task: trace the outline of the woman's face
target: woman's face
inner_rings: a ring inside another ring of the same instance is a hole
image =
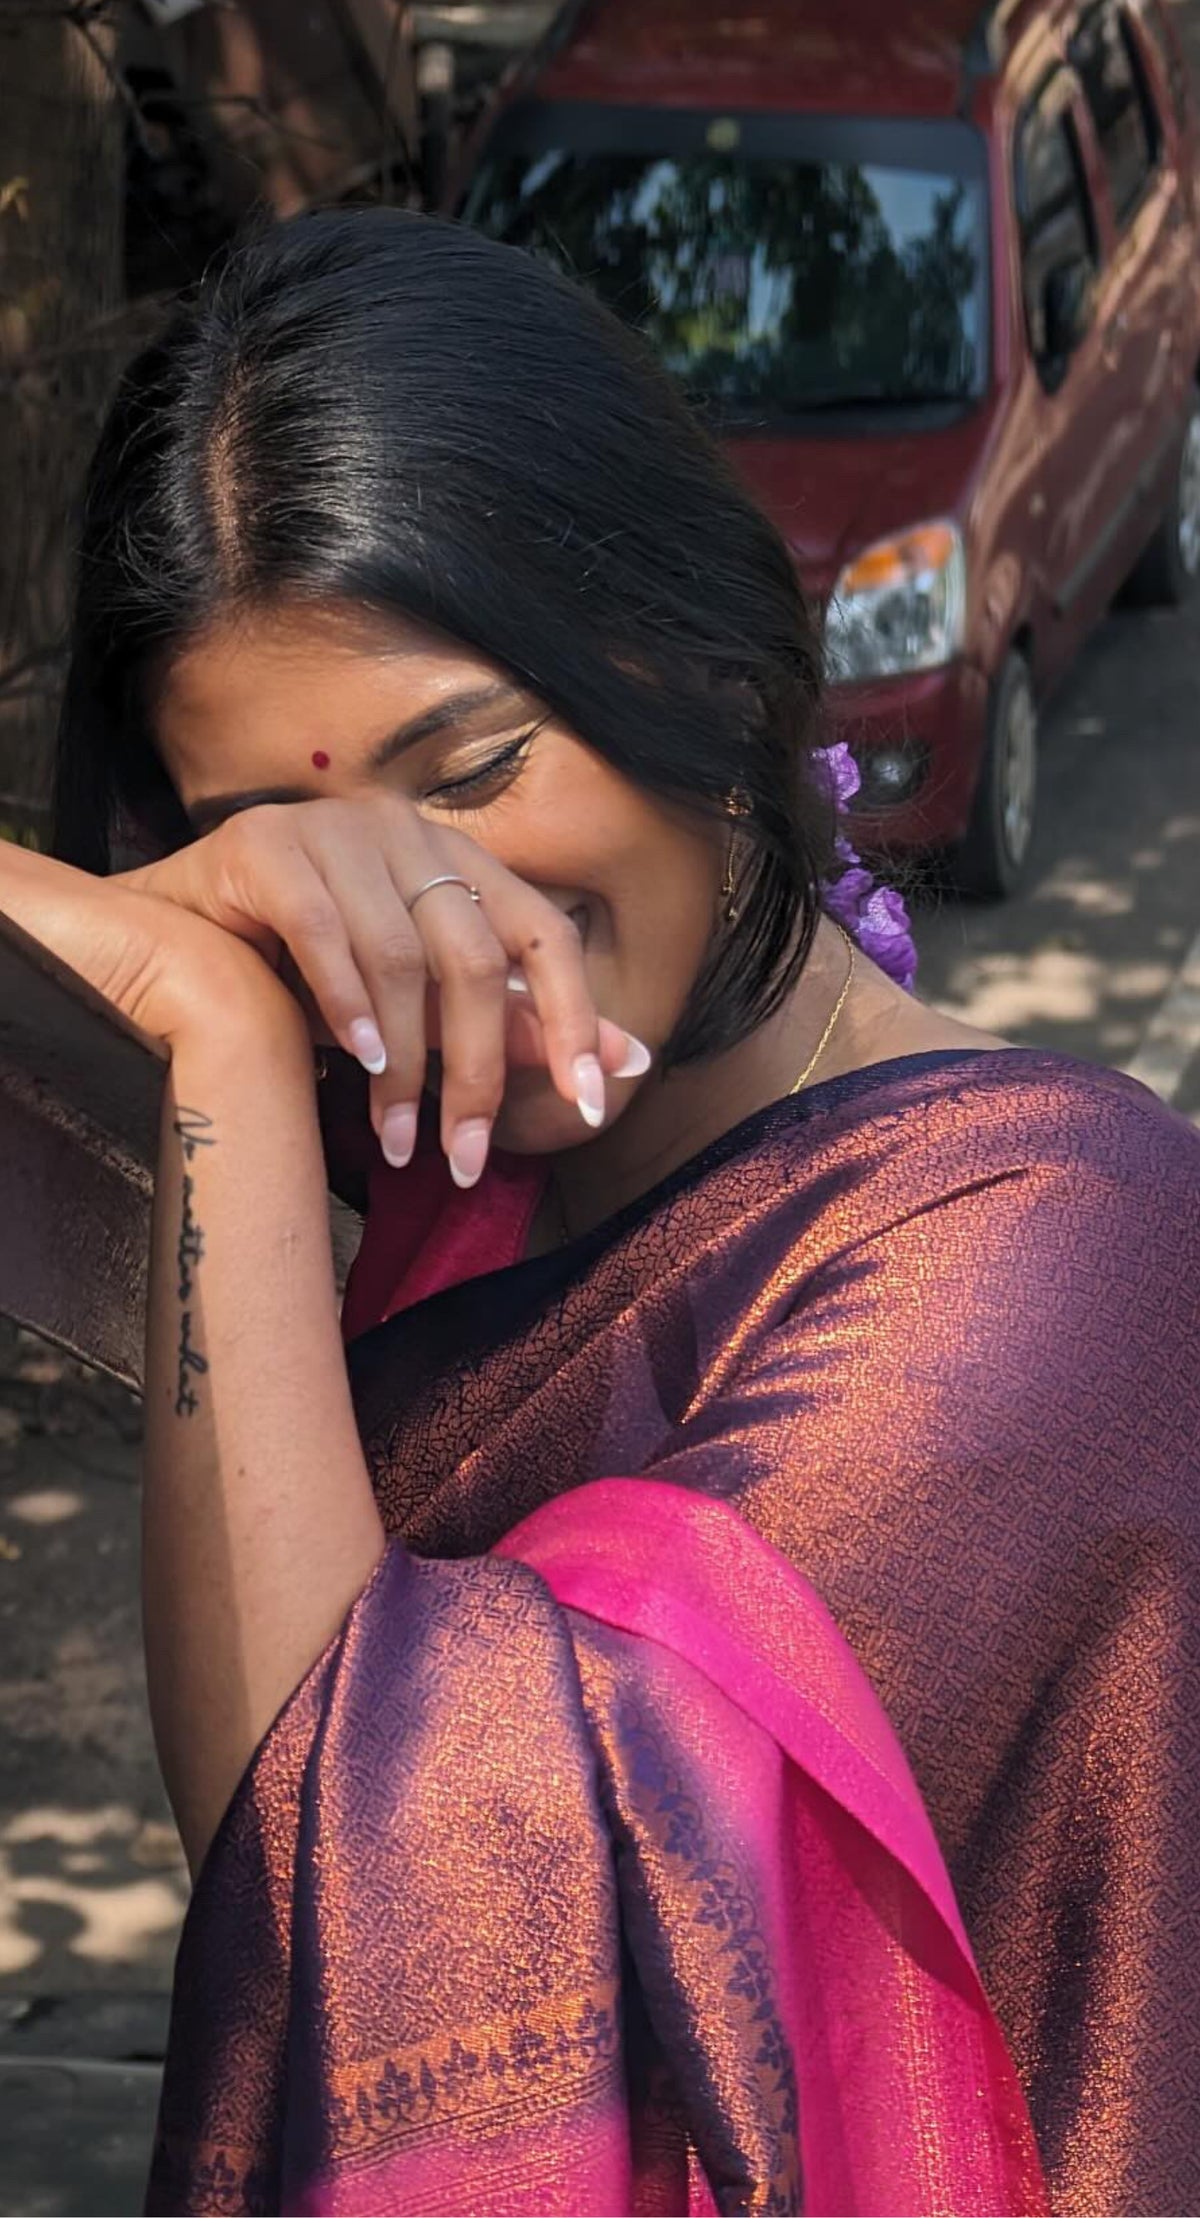
[[[705,955],[715,914],[721,855],[712,831],[633,786],[486,659],[414,624],[376,624],[336,612],[285,609],[216,627],[173,664],[156,707],[159,752],[198,833],[255,801],[401,794],[432,822],[463,831],[578,922],[587,971],[597,1010],[657,1050],[673,1032]],[[580,1143],[579,1119],[540,1070],[514,1071],[496,1129],[499,1144],[521,1151],[548,1153]]]

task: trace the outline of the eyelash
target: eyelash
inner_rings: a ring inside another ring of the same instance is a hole
[[[493,782],[503,772],[510,769],[515,773],[541,725],[531,728],[495,755],[478,769],[462,778],[446,782],[430,790],[427,799],[434,800],[459,796]]]

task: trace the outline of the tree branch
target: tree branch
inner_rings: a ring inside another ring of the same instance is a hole
[[[98,6],[86,4],[85,0],[74,13],[68,12],[68,21],[85,43],[125,111],[140,152],[149,159],[153,159],[153,150],[138,101],[125,78],[97,35],[94,26]],[[104,0],[98,0],[98,5],[103,8]]]
[[[123,303],[116,309],[84,326],[67,340],[38,349],[14,363],[4,365],[8,382],[16,383],[27,374],[40,371],[89,352],[122,352],[131,342],[135,344],[154,329],[158,319],[172,304],[176,296],[171,292],[147,294]],[[145,322],[145,333],[138,328]]]
[[[54,643],[44,643],[28,651],[4,668],[0,668],[0,699],[6,695],[35,671],[57,667],[65,659],[66,649],[65,641]]]

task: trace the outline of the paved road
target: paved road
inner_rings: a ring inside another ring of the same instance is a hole
[[[1126,1068],[1139,1053],[1168,996],[1176,1041],[1176,1099],[1191,1115],[1200,1111],[1200,1029],[1180,1006],[1179,975],[1200,933],[1200,611],[1170,613],[1119,611],[1109,618],[1047,716],[1042,807],[1029,886],[1017,900],[998,908],[974,907],[951,901],[917,910],[922,992],[955,1012],[1016,1039]]]

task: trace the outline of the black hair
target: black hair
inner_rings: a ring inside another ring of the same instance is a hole
[[[73,641],[56,764],[54,853],[85,868],[109,870],[122,827],[137,826],[164,851],[192,837],[152,741],[154,685],[172,656],[224,611],[286,601],[337,604],[424,621],[495,660],[635,784],[718,818],[735,800],[737,921],[715,927],[713,945],[666,1060],[680,1063],[734,1044],[776,1008],[804,965],[833,857],[834,817],[825,781],[812,764],[820,697],[820,641],[785,548],[643,342],[576,285],[525,253],[438,218],[360,208],[296,218],[250,237],[178,307],[163,334],[127,371],[102,433],[86,492]]]

